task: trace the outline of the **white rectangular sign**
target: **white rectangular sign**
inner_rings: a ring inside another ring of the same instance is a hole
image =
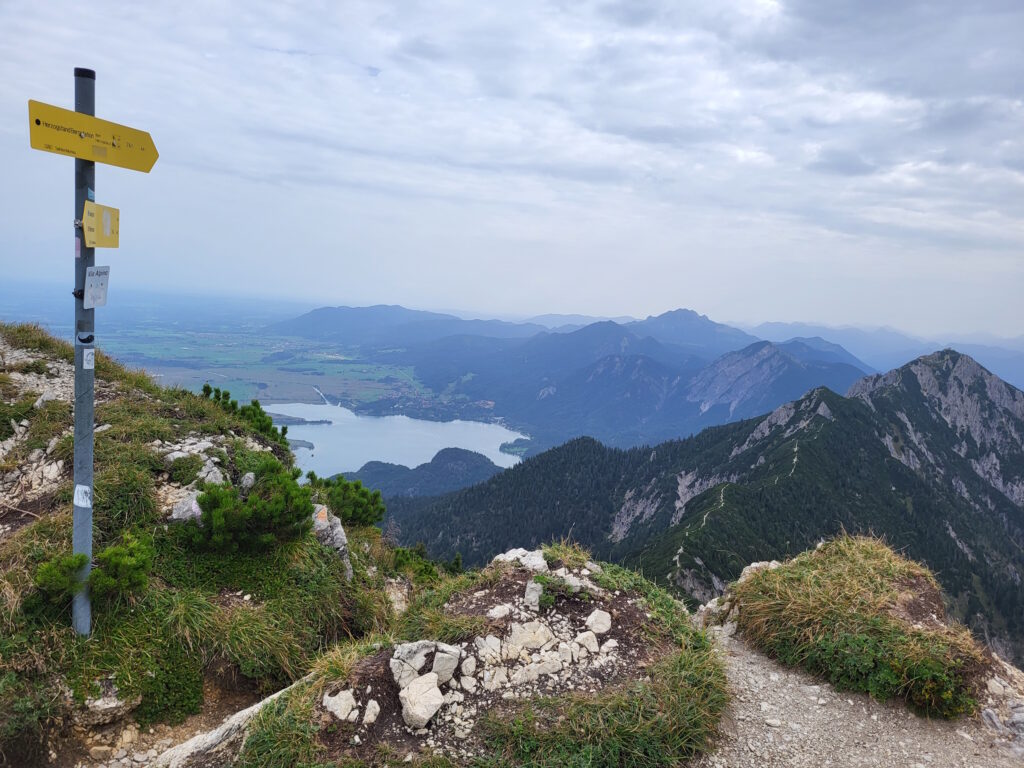
[[[74,491],[73,504],[77,507],[91,509],[92,507],[92,490],[89,486],[83,485],[76,485]]]
[[[87,348],[83,350],[83,370],[95,370],[95,348]]]
[[[97,266],[87,268],[83,300],[83,309],[89,309],[106,305],[109,274],[110,270],[109,266]]]

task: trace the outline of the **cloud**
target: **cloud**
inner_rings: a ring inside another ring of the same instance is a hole
[[[947,279],[946,289],[965,303],[959,321],[993,329],[1020,320],[991,300],[1024,274],[1000,254],[1024,248],[1024,111],[1018,86],[1024,66],[1024,5],[1007,1],[723,0],[713,3],[673,0],[537,0],[508,4],[413,0],[294,4],[268,2],[129,6],[54,2],[0,5],[0,52],[8,75],[0,84],[0,142],[5,157],[25,152],[24,100],[69,104],[72,66],[95,65],[100,114],[153,132],[162,157],[150,179],[101,174],[100,183],[132,196],[158,195],[161,221],[198,205],[237,221],[272,199],[289,221],[289,273],[271,280],[294,296],[311,289],[335,300],[402,300],[422,306],[460,306],[460,294],[505,312],[580,311],[641,314],[686,304],[738,319],[770,319],[781,309],[832,322],[894,322],[887,283],[844,279],[857,247],[886,256],[903,275],[926,274],[934,263],[953,257],[992,264],[991,284]],[[202,262],[222,279],[256,260],[272,271],[282,263],[273,231],[238,252],[239,233],[211,219],[195,247],[217,255]],[[0,226],[10,232],[47,219],[30,204],[66,181],[52,159],[32,158],[0,207]],[[174,246],[160,229],[139,233],[168,259],[139,260],[134,273],[155,281],[189,283],[171,267]],[[360,220],[344,226],[361,258],[391,261],[391,269],[356,269],[332,259],[345,211],[359,211]],[[690,270],[714,287],[652,279],[682,253]],[[527,278],[508,278],[515,265],[546,275],[552,289],[538,292]],[[413,288],[400,277],[425,258],[438,266]],[[812,253],[822,280],[780,300],[805,279]],[[905,288],[899,300],[926,308],[935,293],[925,297]],[[948,316],[923,309],[918,324],[947,322]],[[1,265],[22,264],[21,255],[0,249]],[[758,281],[758,292],[735,289],[745,274]],[[312,288],[293,273],[327,275]],[[138,214],[124,210],[126,233]]]

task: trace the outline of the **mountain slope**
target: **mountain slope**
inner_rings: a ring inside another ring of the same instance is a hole
[[[643,320],[629,323],[625,326],[640,336],[650,336],[662,342],[676,345],[695,353],[711,358],[745,347],[760,339],[733,327],[712,321],[706,316],[688,309],[677,309],[655,316],[650,316]]]
[[[502,470],[482,454],[459,448],[445,448],[440,451],[428,462],[413,468],[395,464],[377,461],[368,462],[355,472],[345,474],[346,480],[360,480],[365,486],[379,490],[386,499],[395,496],[435,496],[486,481]]]
[[[874,373],[872,367],[868,365],[839,345],[828,341],[820,337],[795,337],[783,342],[775,342],[777,346],[798,359],[807,362],[811,361],[837,363],[845,363],[867,373]]]
[[[951,346],[972,357],[989,370],[1016,387],[1024,389],[1024,348],[1019,339],[992,338],[981,342],[963,339],[940,339],[939,343],[911,336],[892,329],[837,328],[805,323],[775,323],[758,324],[752,331],[764,339],[781,342],[794,337],[818,337],[840,345],[861,360],[879,370],[885,370],[902,365],[905,361],[931,352],[944,346]]]
[[[466,320],[452,315],[409,309],[395,305],[377,305],[368,307],[325,307],[316,309],[298,317],[268,326],[270,333],[298,336],[311,339],[336,341],[346,345],[404,345],[428,341],[454,335],[467,334],[498,338],[524,338],[546,330],[543,326],[523,323],[512,323],[496,320]]]
[[[566,334],[541,334],[523,342],[462,337],[444,339],[395,354],[395,360],[414,365],[418,376],[431,388],[470,401],[493,400],[495,413],[532,437],[535,451],[581,435],[591,435],[609,444],[625,447],[687,436],[703,428],[763,413],[820,385],[842,392],[866,372],[834,358],[842,355],[841,347],[815,347],[795,340],[783,346],[761,341],[707,363],[676,346],[641,337],[612,322],[603,322]]]
[[[814,387],[824,386],[841,393],[866,372],[844,362],[824,362],[817,358],[817,351],[808,346],[797,342],[779,346],[770,342],[757,342],[741,350],[724,355],[699,373],[690,384],[684,397],[691,402],[698,403],[701,416],[714,410],[713,423],[722,423],[767,412],[784,402],[797,398]]]
[[[581,439],[532,459],[482,485],[429,502],[412,501],[392,509],[410,540],[424,540],[432,551],[449,556],[460,550],[469,563],[520,542],[524,527],[545,538],[570,534],[600,554],[641,568],[700,599],[716,594],[747,562],[788,556],[842,530],[877,533],[934,569],[953,601],[951,612],[1012,655],[1024,655],[1024,506],[1021,499],[1024,480],[1021,409],[1024,396],[966,357],[949,350],[922,358],[884,376],[870,376],[852,387],[849,399],[819,388],[763,417],[709,429],[690,439],[661,444],[652,449],[615,450]]]

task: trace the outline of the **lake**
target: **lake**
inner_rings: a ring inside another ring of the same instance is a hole
[[[519,461],[519,457],[499,452],[500,444],[525,437],[498,424],[458,420],[446,422],[429,421],[402,416],[373,417],[358,415],[343,407],[326,404],[275,403],[266,405],[266,410],[272,413],[312,421],[330,420],[331,424],[296,424],[288,426],[288,439],[307,441],[314,445],[314,449],[294,448],[297,462],[304,472],[311,470],[322,477],[357,470],[370,461],[380,461],[413,467],[431,460],[438,451],[447,447],[458,447],[483,454],[500,467],[510,467]]]

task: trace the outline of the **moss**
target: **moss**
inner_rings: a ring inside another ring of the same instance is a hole
[[[133,716],[144,727],[155,721],[179,723],[188,716],[199,712],[203,701],[202,668],[200,660],[175,643],[166,643],[160,649],[161,655],[152,668],[152,675],[144,676],[140,689],[143,700]]]

